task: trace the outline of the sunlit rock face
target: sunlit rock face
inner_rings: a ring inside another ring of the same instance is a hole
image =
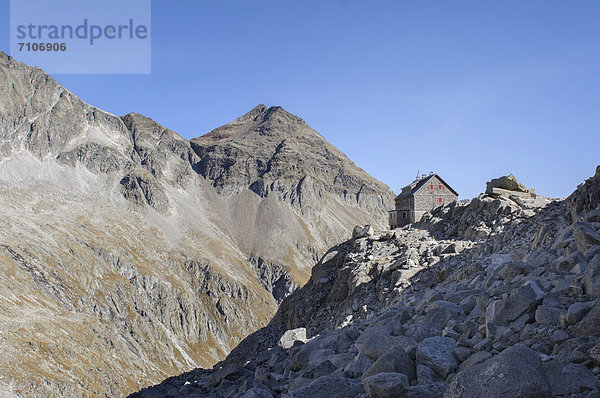
[[[284,298],[309,279],[311,267],[329,246],[348,237],[354,224],[369,223],[383,227],[393,195],[389,188],[366,174],[297,117],[281,109],[260,107],[203,137],[191,141],[137,113],[118,117],[86,104],[39,69],[26,66],[0,52],[0,318],[0,390],[35,396],[121,396],[195,367],[209,367],[222,358],[247,334],[266,324]]]

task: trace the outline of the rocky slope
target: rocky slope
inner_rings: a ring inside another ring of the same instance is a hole
[[[266,324],[276,310],[278,302],[308,279],[312,264],[327,247],[347,237],[353,224],[370,222],[383,226],[393,195],[386,186],[367,175],[298,118],[280,109],[260,106],[238,120],[215,131],[236,131],[230,138],[217,138],[215,132],[191,142],[138,113],[117,117],[86,104],[39,69],[26,66],[0,52],[0,320],[0,390],[27,396],[122,396],[172,375],[198,367],[207,367],[222,359],[245,335]],[[307,141],[316,151],[307,157]]]
[[[269,325],[248,337],[222,362],[209,371],[199,369],[165,381],[156,387],[139,392],[135,397],[424,397],[600,397],[600,165],[597,172],[565,200],[551,200],[535,196],[483,194],[466,204],[452,204],[435,210],[418,224],[391,231],[376,232],[370,227],[356,228],[353,238],[331,248],[314,268],[309,283],[285,299]]]

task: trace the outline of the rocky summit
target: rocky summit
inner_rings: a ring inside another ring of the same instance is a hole
[[[243,340],[225,359],[210,370],[200,369],[165,380],[162,384],[141,391],[131,397],[375,397],[380,398],[403,397],[600,397],[600,168],[565,200],[542,198],[510,176],[489,181],[486,192],[466,203],[456,202],[433,210],[419,222],[399,229],[378,231],[370,226],[356,226],[352,238],[330,248],[312,270],[310,281],[285,299],[268,325]]]
[[[370,223],[383,229],[394,196],[388,187],[368,175],[299,118],[278,107],[259,106],[233,122],[191,141],[137,113],[117,117],[83,102],[40,69],[29,67],[0,52],[0,285],[0,391],[19,396],[123,396],[174,375],[200,367],[210,367],[227,355],[245,335],[267,324],[285,297],[307,282],[313,265],[331,245],[349,238],[353,225]]]

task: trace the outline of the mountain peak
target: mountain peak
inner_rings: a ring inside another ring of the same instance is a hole
[[[298,194],[298,182],[307,177],[322,184],[328,192],[339,196],[341,201],[353,193],[357,199],[358,206],[370,212],[376,213],[385,206],[391,192],[387,186],[374,179],[361,169],[355,166],[347,157],[299,117],[288,112],[280,106],[267,108],[263,105],[259,105],[249,112],[230,123],[220,127],[203,136],[191,140],[192,148],[201,160],[196,169],[215,186],[218,192],[236,193],[247,186],[260,196],[266,196],[272,184],[281,192],[285,191],[281,184],[284,180],[295,186],[289,189],[289,198]],[[374,193],[378,198],[374,201],[361,199],[361,194],[368,191]]]
[[[301,120],[279,107],[256,106],[246,114],[211,134],[230,138],[186,140],[142,114],[111,115],[81,101],[45,73],[0,54],[0,188],[8,200],[0,201],[0,214],[8,217],[0,230],[0,263],[9,271],[0,273],[1,296],[15,299],[0,300],[0,333],[3,337],[0,353],[0,374],[26,396],[124,395],[160,377],[185,372],[194,366],[210,366],[223,357],[243,335],[264,325],[275,311],[277,303],[308,279],[310,268],[325,249],[344,239],[355,224],[383,225],[394,197],[387,187],[361,171]],[[63,377],[63,350],[77,353],[77,360],[68,363],[71,377]],[[3,352],[4,347],[32,359],[26,363]],[[39,309],[41,315],[32,320],[26,315]],[[49,340],[55,350],[38,349]],[[98,369],[90,373],[88,357]],[[81,332],[81,322],[91,326]],[[27,301],[17,298],[26,291]]]
[[[301,120],[301,119],[292,114],[288,112],[281,106],[276,106],[268,107],[263,104],[259,104],[248,112],[228,124],[241,124],[250,121],[266,121],[278,115],[289,115]]]
[[[236,119],[231,123],[235,123],[238,122],[240,123],[253,120],[265,114],[268,110],[268,108],[263,104],[259,104],[243,115]]]
[[[193,141],[210,140],[216,140],[221,141],[256,135],[256,133],[262,133],[269,131],[279,133],[286,129],[278,128],[277,125],[284,125],[288,127],[291,125],[298,124],[307,125],[302,119],[288,112],[280,106],[275,106],[267,108],[264,104],[259,104],[248,112],[229,123],[219,127],[200,137],[193,139]]]

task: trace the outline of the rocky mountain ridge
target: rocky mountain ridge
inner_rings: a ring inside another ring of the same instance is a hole
[[[384,225],[393,194],[387,187],[366,174],[298,118],[279,108],[258,107],[256,128],[270,135],[255,134],[252,126],[246,127],[245,141],[233,143],[210,136],[191,141],[137,113],[117,117],[85,103],[38,68],[31,68],[0,52],[0,267],[0,389],[20,395],[67,396],[122,396],[173,375],[201,366],[208,367],[224,357],[243,336],[267,323],[281,300],[309,278],[310,267],[328,246],[348,236],[350,228],[358,222]],[[302,167],[287,169],[280,161],[285,154],[285,164],[302,155]],[[307,157],[301,144],[308,140],[318,153]],[[236,179],[237,165],[248,164],[246,178]],[[286,136],[285,151],[271,146],[271,142],[282,142]],[[270,172],[258,167],[272,158]],[[219,160],[218,153],[227,153],[226,168]],[[216,130],[235,130],[239,121]],[[327,193],[346,191],[346,196]],[[329,152],[329,160],[318,157]],[[253,187],[270,187],[263,192]],[[333,179],[338,174],[351,177]]]
[[[355,228],[353,238],[331,248],[312,270],[311,280],[284,300],[269,325],[246,338],[220,363],[211,370],[200,369],[166,380],[131,397],[446,397],[599,397],[600,389],[600,165],[593,176],[577,188],[565,201],[533,196],[483,194],[467,203],[454,203],[432,211],[419,223],[391,231],[375,232],[372,227]]]

